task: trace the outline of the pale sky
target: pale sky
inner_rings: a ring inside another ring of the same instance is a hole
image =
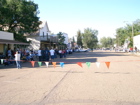
[[[117,28],[123,27],[127,24],[123,22],[125,21],[129,21],[126,23],[130,23],[130,24],[134,21],[138,19],[140,19],[140,0],[32,0],[37,4],[38,4],[40,12],[39,16],[41,21],[47,21],[49,29],[50,29],[52,33],[56,34],[59,32],[63,32],[67,33],[69,37],[72,37],[76,35],[78,30],[84,31],[84,29],[89,27],[89,28],[98,30],[99,34],[98,35],[99,40],[102,37],[114,37],[115,33]]]

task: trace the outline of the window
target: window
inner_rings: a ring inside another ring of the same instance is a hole
[[[44,36],[44,31],[43,33],[43,38]]]

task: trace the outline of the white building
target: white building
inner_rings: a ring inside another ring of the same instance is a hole
[[[42,24],[38,27],[40,27],[39,31],[39,35],[42,36],[52,35],[51,34],[51,33],[49,29],[48,25],[46,21],[42,22]]]
[[[133,39],[133,43],[134,49],[136,46],[138,51],[139,50],[140,52],[140,35],[136,35],[138,36],[134,36]]]
[[[30,41],[31,42],[29,47],[27,48],[34,50],[38,50],[40,48],[47,48],[45,47],[50,48],[52,47],[55,48],[57,47],[58,39],[57,34],[51,34],[50,30],[49,29],[48,25],[46,21],[45,21],[39,26],[40,28],[37,32],[33,33],[29,34],[31,35],[26,35],[27,37],[27,41]],[[67,38],[65,38],[65,42],[63,43],[68,44],[68,35],[65,33],[62,34]]]
[[[68,34],[67,33],[63,33],[63,34],[65,38],[64,44],[68,45],[66,44],[70,43],[68,41]]]
[[[50,42],[51,36],[50,38],[51,34],[51,33],[48,26],[47,22],[43,21],[45,22],[41,22],[43,23],[38,27],[40,28],[37,32],[26,35],[27,42],[28,41],[30,41],[30,46],[28,48],[31,50],[39,50],[39,48],[44,48],[50,46],[50,44],[49,46]]]

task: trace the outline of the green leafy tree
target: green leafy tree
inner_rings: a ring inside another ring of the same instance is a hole
[[[117,35],[116,36],[116,42],[118,46],[122,46],[124,43],[125,39],[127,39],[127,37],[131,35],[128,34],[130,34],[129,30],[122,27],[120,29],[119,27],[116,31]]]
[[[58,40],[59,45],[63,45],[65,40],[65,37],[62,32],[60,32],[57,34]]]
[[[110,37],[102,37],[100,40],[101,47],[103,47],[108,48],[113,47],[114,43],[115,43],[115,39],[114,39]]]
[[[73,43],[75,43],[75,39],[73,35]]]
[[[38,7],[39,6],[32,1],[22,0],[2,0],[0,3],[0,30],[2,31],[6,31],[14,33],[14,36],[15,40],[24,41],[25,41],[25,37],[23,35],[26,33],[31,33],[37,31],[39,29],[39,25],[42,23],[39,21],[39,17],[37,17],[37,14],[39,14]]]
[[[87,29],[84,29],[84,33],[82,35],[83,38],[82,39],[83,45],[87,48],[88,48],[92,49],[97,47],[98,40],[97,35],[98,35],[98,31],[97,30],[93,30],[89,28],[85,28]]]
[[[103,37],[100,39],[101,47],[107,47],[107,41],[106,37]]]
[[[82,38],[82,34],[80,30],[78,30],[77,33],[77,44],[79,47],[83,47]]]
[[[127,38],[128,39],[129,39],[130,42],[129,47],[132,47],[133,45],[133,36],[139,35],[140,33],[140,19],[137,19],[137,20],[132,23],[134,24],[126,24],[126,26],[125,27],[121,27],[117,29],[116,30],[116,42],[118,46],[122,46]],[[133,35],[132,33],[133,30]]]

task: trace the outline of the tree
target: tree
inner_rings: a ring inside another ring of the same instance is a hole
[[[56,35],[58,36],[58,41],[59,45],[63,45],[65,40],[65,35],[64,37],[62,32],[60,32]]]
[[[26,33],[31,33],[37,31],[39,29],[39,25],[42,23],[39,21],[39,17],[37,17],[37,14],[39,14],[38,7],[39,6],[32,1],[22,0],[2,0],[2,2],[0,4],[0,30],[2,31],[6,31],[14,33],[14,36],[15,40],[24,41],[25,41],[25,37],[23,35]]]
[[[75,43],[75,39],[73,35],[73,43]]]
[[[140,19],[137,19],[137,20],[132,23],[133,24],[128,24],[124,27],[123,27],[116,29],[116,42],[118,46],[122,46],[124,43],[126,39],[129,39],[130,42],[129,47],[132,47],[133,45],[133,36],[134,36],[139,35],[140,33]],[[132,28],[133,30],[133,35],[132,34]]]
[[[75,40],[74,35],[73,37],[69,39],[73,48],[75,47]]]
[[[129,36],[130,33],[127,26],[127,28],[120,27],[122,28],[118,28],[116,31],[117,35],[116,36],[116,42],[118,46],[122,46],[124,43],[125,39],[127,39],[130,35]]]
[[[114,39],[110,37],[103,37],[100,39],[101,47],[103,47],[108,48],[113,47],[114,43],[115,43],[115,39]]]
[[[83,47],[82,38],[82,34],[80,30],[78,30],[77,33],[77,44],[79,47]]]
[[[84,33],[82,34],[83,40],[82,38],[83,45],[87,48],[88,48],[92,49],[97,47],[98,40],[97,35],[98,35],[98,31],[97,30],[93,30],[89,28],[85,28],[87,29],[84,29]]]

